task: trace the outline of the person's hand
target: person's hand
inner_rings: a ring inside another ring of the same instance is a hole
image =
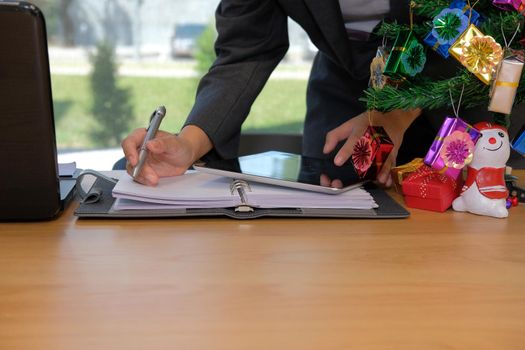
[[[156,137],[147,143],[146,146],[148,153],[145,163],[135,181],[152,186],[158,184],[159,178],[164,177],[182,175],[194,162],[211,149],[211,143],[209,139],[202,130],[194,126],[188,126],[183,129],[179,135],[175,135],[162,131],[158,131]],[[134,168],[138,162],[139,150],[146,134],[146,129],[141,128],[135,130],[122,141],[121,145],[127,161],[127,172],[131,175]]]
[[[343,187],[343,184],[341,180],[339,179],[332,179],[326,174],[321,174],[320,177],[320,185],[324,187],[337,188],[339,189]]]
[[[354,146],[357,140],[363,135],[371,120],[374,125],[383,127],[391,139],[394,145],[392,150],[377,176],[377,181],[381,184],[389,187],[393,184],[390,175],[390,170],[395,164],[397,155],[402,142],[405,131],[410,125],[421,113],[420,109],[406,111],[402,110],[394,110],[389,112],[383,113],[376,111],[365,112],[349,120],[327,133],[323,152],[326,154],[332,152],[340,141],[347,140],[334,158],[334,163],[339,166],[344,164],[352,155]],[[324,179],[326,183],[328,179]]]

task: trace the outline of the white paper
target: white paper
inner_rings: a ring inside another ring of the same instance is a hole
[[[161,179],[156,187],[145,186],[137,183],[129,176],[123,176],[113,190],[113,195],[117,200],[114,206],[114,210],[125,210],[201,208],[218,208],[235,207],[241,204],[240,197],[236,191],[232,194],[230,188],[233,179],[200,172],[189,172],[184,175]],[[378,207],[371,195],[361,187],[335,195],[294,189],[257,183],[250,183],[250,191],[246,190],[247,204],[253,207],[268,208],[324,208],[369,209]]]
[[[76,166],[76,162],[71,162],[67,163],[59,163],[58,166],[59,176],[66,177],[72,177],[74,174],[77,168]]]

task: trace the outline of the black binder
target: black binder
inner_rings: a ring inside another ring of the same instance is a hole
[[[254,208],[242,205],[236,207],[226,208],[173,209],[163,210],[113,210],[115,199],[112,195],[112,191],[117,181],[97,172],[90,171],[86,173],[97,177],[92,186],[88,190],[83,190],[83,175],[79,176],[77,184],[77,190],[81,197],[81,202],[74,214],[80,218],[173,218],[208,217],[224,216],[236,219],[253,219],[262,217],[335,218],[357,219],[361,218],[374,219],[390,219],[407,218],[410,214],[407,210],[396,202],[383,190],[372,184],[367,185],[366,189],[374,198],[380,207],[376,209],[348,209],[304,208]],[[246,185],[245,183],[233,180],[231,188],[241,197]]]

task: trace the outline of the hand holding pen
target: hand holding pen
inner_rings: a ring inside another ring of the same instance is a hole
[[[127,161],[126,170],[137,182],[150,186],[156,186],[162,177],[178,176],[184,174],[194,162],[212,149],[211,141],[203,130],[194,125],[187,125],[177,134],[159,130],[160,122],[165,113],[164,107],[159,107],[153,114],[148,129],[140,128],[134,130],[122,141],[121,146]]]
[[[164,106],[159,106],[153,113],[150,118],[150,122],[144,139],[139,151],[139,155],[137,164],[133,170],[132,175],[134,179],[138,176],[146,160],[147,155],[148,151],[147,150],[146,145],[150,140],[154,139],[156,135],[162,121],[166,113],[166,110]]]

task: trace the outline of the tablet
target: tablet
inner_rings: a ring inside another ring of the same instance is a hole
[[[332,194],[338,194],[360,186],[368,180],[359,177],[356,172],[352,163],[348,162],[342,166],[334,166],[333,160],[312,158],[296,154],[274,151],[267,152],[244,156],[229,160],[216,160],[193,165],[196,170],[212,174],[251,181],[299,189]],[[325,175],[332,180],[338,179],[343,186],[339,188],[321,185],[321,175]]]

